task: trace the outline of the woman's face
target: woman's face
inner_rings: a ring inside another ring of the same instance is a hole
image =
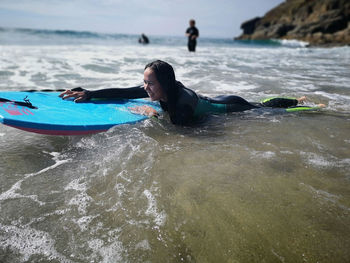
[[[147,68],[144,72],[144,88],[147,93],[152,101],[158,101],[160,100],[165,101],[167,100],[166,95],[164,91],[161,86],[156,77],[156,74],[149,68]]]

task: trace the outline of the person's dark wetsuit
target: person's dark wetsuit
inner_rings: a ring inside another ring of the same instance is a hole
[[[212,98],[205,97],[201,95],[197,95],[194,91],[185,87],[182,83],[177,81],[176,84],[179,91],[176,106],[175,115],[171,116],[171,120],[174,124],[187,125],[192,123],[197,119],[205,115],[216,113],[239,112],[256,108],[266,107],[281,108],[286,108],[296,106],[299,102],[293,98],[278,98],[268,99],[260,103],[250,103],[244,99],[238,96],[228,95],[219,96]],[[128,99],[145,98],[149,96],[142,86],[136,86],[136,87],[117,89],[119,88],[106,89],[94,91],[86,91],[87,99],[96,98],[117,98]],[[167,111],[167,102],[160,102],[161,105],[164,111]]]
[[[187,35],[188,34],[189,34],[188,39],[188,50],[192,52],[195,52],[197,42],[195,37],[195,39],[192,39],[192,35],[193,37],[194,35],[198,37],[199,33],[198,29],[194,26],[190,27],[186,30]]]
[[[149,44],[149,40],[147,36],[144,34],[143,33],[139,39],[139,43],[144,44]]]

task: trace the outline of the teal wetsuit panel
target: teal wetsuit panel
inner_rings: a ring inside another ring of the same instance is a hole
[[[194,117],[198,117],[209,114],[216,113],[227,113],[226,104],[212,103],[209,101],[205,99],[201,99],[201,97],[198,101],[197,105],[194,112]]]

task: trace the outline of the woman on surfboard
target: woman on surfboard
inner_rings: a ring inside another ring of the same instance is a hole
[[[156,60],[146,65],[144,71],[144,85],[128,88],[115,88],[90,91],[79,88],[68,90],[60,94],[60,97],[64,99],[70,98],[74,98],[76,102],[83,102],[95,98],[115,99],[116,98],[128,99],[143,98],[149,97],[153,101],[159,101],[162,109],[168,113],[173,124],[184,125],[193,123],[197,118],[210,113],[216,113],[239,112],[252,109],[264,107],[279,108],[293,108],[305,101],[307,97],[302,97],[297,99],[291,98],[275,98],[267,99],[259,103],[251,103],[238,96],[230,95],[225,95],[212,98],[202,96],[187,88],[180,82],[176,80],[174,71],[172,66],[166,62],[160,60]],[[158,116],[158,112],[151,107],[146,105],[137,107],[131,109],[133,112],[150,116]],[[320,107],[325,105],[319,105]]]

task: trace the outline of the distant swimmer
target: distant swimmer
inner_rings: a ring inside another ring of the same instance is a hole
[[[146,35],[142,33],[140,38],[139,38],[138,42],[142,44],[149,44],[149,40],[147,36]]]
[[[157,60],[150,63],[145,66],[143,80],[144,84],[128,88],[111,88],[91,91],[82,89],[78,89],[68,90],[60,94],[63,99],[74,98],[76,102],[80,102],[87,101],[93,98],[116,99],[128,99],[145,98],[149,97],[153,101],[159,101],[161,108],[168,113],[172,123],[178,125],[190,125],[205,116],[211,114],[233,112],[238,112],[260,108],[285,108],[287,112],[296,110],[297,105],[305,102],[306,97],[297,98],[288,98],[278,97],[267,99],[259,103],[251,103],[238,96],[232,95],[223,95],[212,98],[203,96],[186,87],[180,82],[176,80],[174,71],[172,66],[165,61]],[[147,105],[144,105],[129,109],[136,113],[157,117],[158,113],[155,109]]]
[[[191,52],[195,52],[197,42],[196,40],[199,36],[199,32],[197,28],[195,26],[195,20],[193,19],[192,18],[189,22],[190,27],[186,30],[186,35],[188,38],[188,50]]]

